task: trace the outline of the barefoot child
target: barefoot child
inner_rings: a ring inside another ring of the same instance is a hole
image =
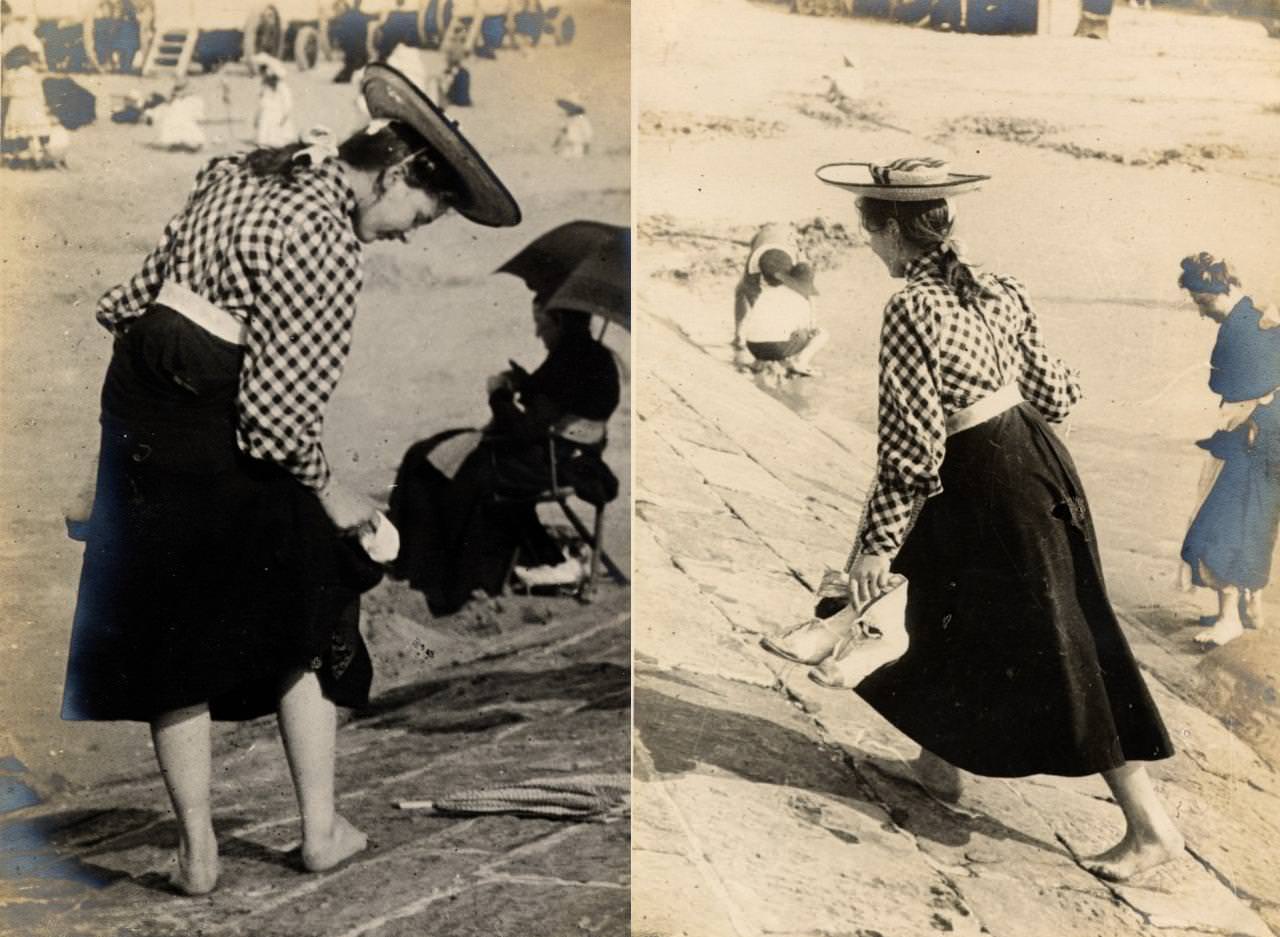
[[[791,254],[779,247],[770,247],[752,259],[761,279],[759,295],[750,304],[739,326],[737,341],[743,341],[756,362],[781,364],[789,375],[811,376],[817,373],[812,364],[813,358],[826,343],[828,335],[817,326],[812,297],[816,295],[812,270],[807,263],[795,263]]]
[[[1218,323],[1218,334],[1211,360],[1210,388],[1222,398],[1222,425],[1212,436],[1197,443],[1217,461],[1205,480],[1211,483],[1183,541],[1181,556],[1190,569],[1193,585],[1210,587],[1217,591],[1219,610],[1209,629],[1194,638],[1203,647],[1219,647],[1241,635],[1244,628],[1261,626],[1263,589],[1267,585],[1280,517],[1280,411],[1275,395],[1280,384],[1280,316],[1275,309],[1259,310],[1248,295],[1236,298],[1234,288],[1241,285],[1225,263],[1204,252],[1183,259],[1179,285],[1188,291],[1201,316]]]

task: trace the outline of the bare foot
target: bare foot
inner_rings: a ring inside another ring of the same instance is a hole
[[[1183,851],[1185,843],[1181,835],[1175,830],[1171,830],[1153,839],[1142,839],[1131,832],[1117,845],[1098,855],[1082,860],[1083,868],[1105,881],[1122,882],[1175,858]]]
[[[206,895],[216,889],[219,873],[219,862],[215,835],[211,826],[206,833],[202,833],[193,844],[180,839],[177,855],[178,870],[170,877],[170,884],[181,893],[191,896]]]
[[[1221,647],[1243,634],[1243,625],[1238,617],[1224,617],[1219,618],[1213,626],[1195,636],[1194,639],[1197,644],[1205,648],[1212,648]]]
[[[1242,593],[1239,606],[1243,626],[1250,629],[1261,629],[1264,624],[1264,610],[1262,602],[1262,590],[1247,590]]]
[[[365,849],[368,845],[367,836],[340,815],[335,814],[334,824],[330,835],[326,837],[313,837],[311,841],[304,841],[301,852],[303,864],[308,871],[321,872],[332,868]]]

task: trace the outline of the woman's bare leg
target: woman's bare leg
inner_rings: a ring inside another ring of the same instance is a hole
[[[158,762],[179,826],[178,871],[172,879],[173,885],[190,896],[209,893],[216,886],[219,872],[216,837],[212,825],[210,799],[211,769],[211,724],[208,705],[200,705],[166,713],[151,722],[151,732]]]
[[[1126,828],[1123,840],[1105,852],[1084,860],[1083,865],[1089,871],[1108,881],[1124,881],[1143,871],[1150,869],[1178,856],[1185,846],[1184,840],[1160,800],[1144,767],[1131,763],[1101,774],[1125,816]]]
[[[1235,586],[1219,583],[1217,587],[1219,602],[1219,612],[1216,622],[1209,628],[1195,636],[1194,640],[1199,644],[1212,647],[1221,646],[1238,637],[1244,632],[1239,609],[1241,594],[1240,589]]]
[[[279,704],[278,720],[302,819],[302,861],[309,871],[318,872],[332,867],[366,848],[367,837],[335,811],[334,792],[336,713],[334,704],[323,696],[316,673],[299,671],[286,680]]]
[[[1264,625],[1263,589],[1247,589],[1242,591],[1240,603],[1240,610],[1245,627],[1253,629],[1260,629]]]

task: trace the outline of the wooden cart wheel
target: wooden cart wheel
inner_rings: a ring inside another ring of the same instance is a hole
[[[302,26],[297,32],[294,38],[293,53],[296,66],[301,71],[310,70],[316,66],[320,58],[320,40],[319,31],[313,26]]]
[[[256,53],[267,53],[277,58],[281,57],[284,34],[283,24],[278,10],[274,6],[268,5],[251,12],[245,27],[242,59],[247,63]]]

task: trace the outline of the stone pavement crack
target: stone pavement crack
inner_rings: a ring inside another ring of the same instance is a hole
[[[1186,849],[1187,853],[1208,872],[1214,876],[1221,884],[1237,898],[1242,898],[1252,903],[1256,906],[1265,905],[1272,907],[1280,907],[1276,901],[1252,894],[1233,882],[1232,878],[1217,868],[1214,863],[1191,846],[1187,844]]]
[[[567,829],[555,830],[521,845],[494,862],[476,869],[471,880],[461,885],[446,889],[440,889],[363,923],[342,933],[339,937],[358,937],[378,930],[392,921],[413,917],[440,901],[457,897],[484,883],[485,875],[513,858],[530,851],[536,846],[558,845],[561,841],[570,837],[580,829],[575,825]]]

